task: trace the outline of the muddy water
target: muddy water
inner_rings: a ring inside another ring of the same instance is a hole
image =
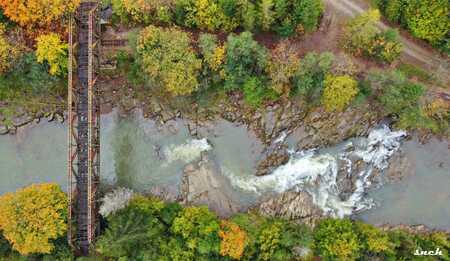
[[[393,184],[387,184],[380,189],[371,193],[370,196],[374,198],[378,206],[358,216],[363,220],[376,224],[388,223],[395,224],[426,224],[431,227],[439,228],[450,229],[450,151],[447,142],[442,142],[437,140],[433,140],[423,145],[416,140],[404,142],[403,147],[409,160],[413,166],[413,172],[401,181]]]
[[[222,120],[212,123],[199,130],[200,138],[191,138],[184,122],[180,120],[169,122],[162,127],[151,120],[143,119],[140,112],[122,117],[115,111],[102,117],[101,150],[101,176],[103,184],[130,187],[138,191],[147,191],[156,186],[163,186],[177,192],[181,179],[183,167],[188,163],[198,160],[203,152],[208,154],[219,166],[225,182],[234,185],[234,194],[246,205],[256,201],[260,197],[280,190],[279,184],[288,184],[291,177],[295,181],[304,178],[294,167],[298,165],[303,169],[313,169],[316,163],[324,173],[330,173],[325,167],[331,166],[337,156],[333,153],[337,149],[323,150],[313,154],[293,153],[290,165],[281,168],[276,172],[274,178],[257,179],[252,176],[263,149],[262,145],[255,136],[244,127]],[[450,163],[448,145],[435,141],[423,146],[414,141],[407,141],[403,146],[414,163],[414,174],[399,183],[386,186],[370,194],[380,206],[357,216],[372,223],[423,223],[433,227],[449,228],[450,201]],[[0,194],[34,183],[45,182],[56,182],[66,189],[66,126],[56,123],[42,123],[38,125],[22,128],[17,135],[0,136]],[[246,185],[261,186],[265,189],[254,193]],[[268,183],[278,187],[266,188]],[[305,172],[305,176],[312,175]]]

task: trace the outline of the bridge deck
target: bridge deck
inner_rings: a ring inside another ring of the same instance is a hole
[[[69,216],[70,226],[74,226],[74,234],[71,227],[69,230],[69,239],[80,251],[84,255],[88,254],[90,245],[95,235],[97,210],[96,191],[98,180],[99,161],[98,157],[99,145],[99,108],[94,87],[95,83],[95,60],[96,50],[95,46],[98,38],[96,34],[97,22],[95,14],[99,2],[93,1],[88,2],[84,1],[79,6],[76,17],[76,33],[70,32],[70,39],[76,38],[76,52],[73,51],[74,44],[70,41],[70,63],[76,60],[76,65],[74,85],[72,85],[72,65],[69,66],[69,140],[69,161],[70,205]]]

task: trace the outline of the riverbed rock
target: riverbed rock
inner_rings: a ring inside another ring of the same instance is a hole
[[[0,124],[0,135],[4,135],[8,134],[9,131],[8,126]]]
[[[261,214],[265,216],[272,217],[278,217],[289,220],[297,222],[306,224],[310,226],[314,226],[320,219],[324,217],[323,211],[314,204],[311,196],[306,192],[299,192],[289,191],[291,192],[286,192],[272,198],[262,203],[257,207],[257,211]]]
[[[275,168],[288,162],[289,160],[289,156],[286,150],[280,150],[270,154],[258,163],[256,174],[257,176],[261,176],[266,175],[272,172]]]
[[[233,201],[230,196],[226,193],[227,189],[225,182],[219,172],[217,166],[204,155],[201,161],[193,164],[189,164],[185,167],[184,172],[181,191],[182,203],[186,205],[206,205],[221,216],[225,217],[237,212],[240,208],[238,204]]]
[[[293,132],[291,136],[294,140],[299,141],[297,145],[298,149],[309,149],[321,146],[328,146],[337,144],[351,137],[367,135],[372,128],[377,125],[378,117],[377,113],[371,110],[369,106],[365,106],[357,109],[350,108],[342,112],[328,112],[321,108],[316,108],[305,117],[302,122]]]
[[[30,123],[33,121],[33,117],[26,114],[22,114],[24,115],[17,116],[12,118],[12,122],[13,124],[16,128],[21,127]]]
[[[387,178],[388,182],[398,182],[405,178],[406,177],[414,174],[414,169],[415,169],[412,161],[406,156],[404,152],[401,151],[396,153],[390,158],[389,163],[389,167],[386,169],[385,176]]]

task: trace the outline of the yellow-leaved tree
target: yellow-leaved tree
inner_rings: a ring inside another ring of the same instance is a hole
[[[66,12],[74,11],[79,4],[80,0],[0,0],[0,7],[4,10],[4,14],[12,20],[22,26],[36,26],[34,25],[42,26],[49,25],[51,22],[60,17]]]
[[[30,186],[12,193],[3,194],[0,198],[0,230],[8,241],[12,244],[13,248],[23,255],[35,253],[50,253],[54,248],[53,240],[62,236],[66,233],[67,227],[66,217],[67,215],[67,198],[64,192],[55,184],[40,184]]]
[[[63,75],[67,74],[68,50],[68,44],[63,42],[57,34],[53,33],[43,35],[39,36],[36,40],[37,41],[36,48],[36,52],[37,62],[42,63],[47,62],[49,66],[49,73],[52,75]]]
[[[322,102],[327,110],[330,111],[336,110],[339,111],[343,110],[347,106],[348,106],[353,99],[359,92],[357,81],[351,77],[347,75],[340,76],[328,75],[324,82],[325,87],[324,92],[322,98]]]
[[[6,33],[5,27],[1,22],[0,25],[0,75],[4,74],[5,73],[9,70],[15,59],[19,57],[20,51],[20,47],[16,45],[16,46],[12,45],[9,41],[5,33]]]

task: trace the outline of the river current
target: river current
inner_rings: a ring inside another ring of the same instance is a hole
[[[126,117],[122,117],[115,111],[101,117],[101,180],[104,185],[129,187],[137,191],[150,191],[153,186],[164,187],[178,193],[184,166],[199,159],[202,153],[207,153],[220,167],[221,173],[241,200],[241,205],[251,205],[263,196],[290,190],[306,191],[313,196],[314,203],[327,212],[337,217],[358,213],[357,217],[372,223],[421,223],[438,228],[450,229],[450,188],[450,158],[448,144],[434,140],[423,146],[415,140],[406,141],[404,131],[392,131],[384,125],[371,131],[368,137],[353,138],[334,147],[303,151],[290,150],[290,160],[284,165],[278,167],[269,175],[261,177],[254,176],[256,165],[262,154],[263,144],[244,126],[221,120],[200,131],[200,137],[192,138],[183,120],[175,120],[161,126],[150,120],[142,118],[141,113],[137,112]],[[59,123],[42,123],[20,129],[16,135],[0,136],[0,194],[34,183],[56,182],[66,189],[66,126]],[[372,176],[375,171],[379,173],[388,167],[388,159],[401,148],[406,151],[407,156],[415,163],[410,173],[403,181],[373,189]],[[338,183],[338,174],[343,172],[354,180],[355,189],[343,199]],[[289,136],[283,134],[276,142],[288,142]],[[364,167],[356,167],[355,162],[363,163]],[[427,206],[431,211],[423,210],[420,206]]]

